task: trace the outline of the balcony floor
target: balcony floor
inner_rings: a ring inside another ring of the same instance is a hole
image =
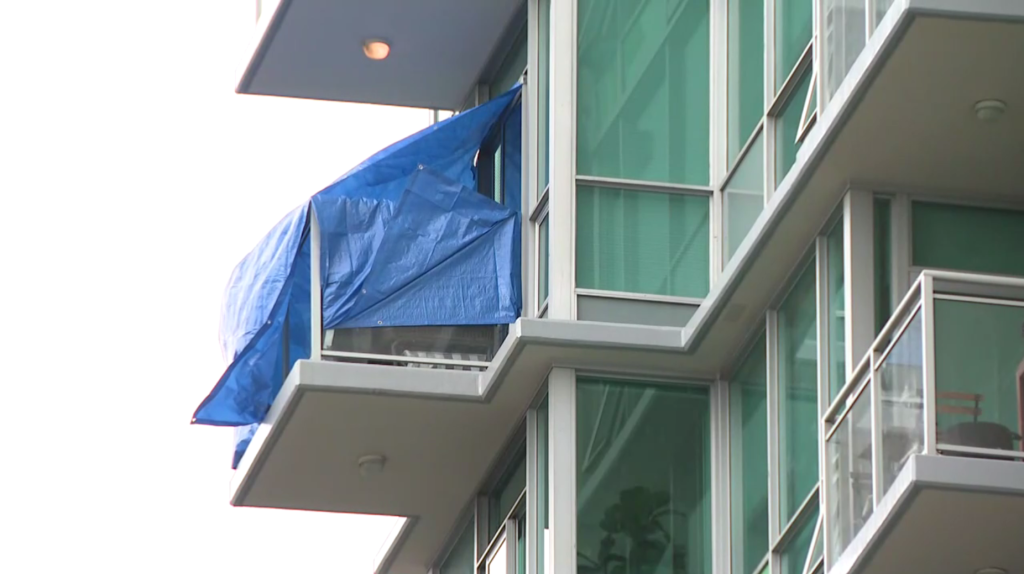
[[[916,455],[905,467],[873,515],[828,574],[883,574],[918,572],[930,574],[972,574],[980,568],[999,567],[1012,574],[1024,572],[1024,463],[943,456]]]

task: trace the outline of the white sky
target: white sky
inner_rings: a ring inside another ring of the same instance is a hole
[[[255,0],[123,1],[32,1],[5,1],[0,12],[0,370],[0,572],[209,573],[367,573],[393,519],[235,508],[228,506],[231,430],[189,426],[190,415],[224,369],[217,338],[221,295],[234,264],[288,211],[376,150],[427,125],[426,111],[234,95],[239,60],[254,31]]]

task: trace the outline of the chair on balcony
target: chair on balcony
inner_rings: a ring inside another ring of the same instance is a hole
[[[957,423],[938,430],[938,443],[945,444],[999,450],[1014,450],[1014,442],[1021,440],[1021,436],[999,423],[979,420],[982,414],[981,403],[984,398],[981,394],[950,391],[936,393],[936,411],[940,414],[965,415],[970,416],[972,421]],[[968,402],[973,406],[951,404],[939,404],[939,400]]]

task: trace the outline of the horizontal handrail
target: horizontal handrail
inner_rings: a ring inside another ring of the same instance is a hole
[[[320,352],[323,357],[327,357],[355,359],[377,360],[390,362],[458,366],[475,367],[487,369],[491,362],[425,357],[421,357],[353,352],[326,350]]]
[[[933,269],[926,269],[921,272],[872,343],[868,351],[848,378],[846,383],[829,406],[822,419],[828,424],[838,424],[837,420],[846,408],[850,396],[858,392],[865,379],[865,371],[870,368],[870,360],[873,353],[884,353],[896,343],[888,339],[899,333],[919,310],[913,308],[920,305],[926,298],[924,283],[925,277],[932,278],[932,292],[935,292],[934,281],[1017,288],[1024,290],[1024,278],[1008,276]]]

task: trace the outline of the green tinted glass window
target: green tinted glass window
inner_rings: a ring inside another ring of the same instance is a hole
[[[491,97],[495,97],[507,91],[519,81],[527,65],[527,39],[525,25],[496,71],[494,78],[490,86]]]
[[[577,168],[580,175],[597,176],[699,185],[709,185],[709,0],[581,0],[578,5],[577,120]]]
[[[775,0],[775,84],[776,92],[781,88],[784,82],[799,61],[801,56],[812,39],[813,27],[813,0]]]
[[[710,402],[707,388],[681,385],[659,386],[579,378],[577,386],[577,533],[578,573],[605,572],[629,572],[649,574],[711,573]]]
[[[765,336],[761,335],[729,383],[731,439],[730,458],[732,529],[732,571],[738,574],[749,574],[757,567],[768,550],[769,539],[767,433],[767,369]]]
[[[1024,211],[1016,211],[933,203],[914,202],[912,209],[912,234],[913,266],[927,268],[940,268],[976,272],[1024,276],[1024,260],[1019,251],[1024,244]]]
[[[547,187],[549,180],[549,147],[550,67],[550,12],[551,0],[539,0],[538,18],[539,24],[539,57],[537,74],[538,98],[537,106],[538,120],[538,177],[537,196]],[[534,75],[531,70],[530,76]]]
[[[724,225],[726,262],[731,259],[761,213],[765,206],[764,150],[763,131],[751,145],[725,187],[723,197],[725,214]]]
[[[539,291],[538,296],[538,300],[541,306],[548,297],[549,289],[549,228],[548,219],[546,215],[539,225],[538,234],[538,287]]]
[[[493,536],[497,532],[523,492],[526,484],[526,466],[525,455],[521,453],[513,464],[502,478],[491,497],[490,515],[490,535]]]
[[[440,574],[473,574],[475,570],[475,540],[473,527],[474,523],[471,519],[466,525],[448,555],[440,566]]]
[[[764,24],[765,0],[729,0],[728,49],[728,157],[730,168],[764,114]]]
[[[778,311],[779,446],[780,488],[780,522],[787,524],[818,480],[818,441],[816,287],[815,268],[812,262],[801,275]]]
[[[709,288],[710,244],[710,200],[707,196],[648,192],[583,186],[577,186],[577,285],[581,288],[687,297],[705,297]]]
[[[811,70],[807,69],[804,73],[783,107],[777,119],[776,130],[776,165],[775,184],[779,184],[793,166],[802,143],[797,141],[800,130],[802,113],[811,82]]]
[[[874,199],[874,244],[873,248],[874,256],[875,333],[878,334],[890,317],[892,310],[892,298],[891,211],[891,201],[883,196]]]
[[[537,475],[537,519],[538,527],[536,544],[537,548],[537,567],[536,571],[540,574],[544,574],[547,561],[546,557],[548,552],[547,543],[549,534],[548,505],[549,480],[548,471],[549,412],[547,397],[537,409],[537,457],[536,461]]]
[[[814,502],[814,513],[799,525],[795,535],[786,546],[781,555],[781,569],[784,574],[802,574],[809,554],[819,514],[818,504]]]
[[[845,333],[845,286],[843,221],[840,221],[827,236],[827,253],[828,325],[828,344],[830,400],[836,397],[846,382]]]

